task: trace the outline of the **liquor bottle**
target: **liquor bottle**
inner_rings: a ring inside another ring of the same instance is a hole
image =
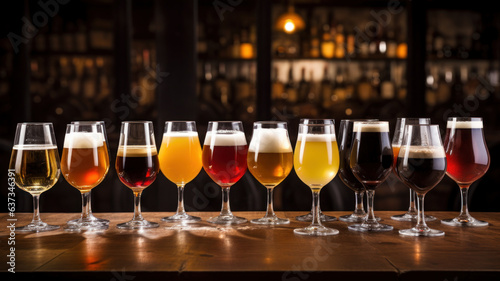
[[[310,83],[306,80],[305,73],[305,69],[304,66],[301,70],[301,77],[299,81],[298,88],[298,101],[301,102],[307,102],[310,90]]]
[[[273,101],[281,100],[283,96],[284,90],[284,85],[280,80],[278,74],[278,67],[274,67],[273,69],[272,88],[271,93],[271,97]]]
[[[393,77],[393,72],[392,72],[389,64],[388,63],[386,67],[384,70],[381,74],[380,93],[380,97],[384,100],[390,100],[394,99],[395,95],[395,85]]]
[[[311,35],[310,48],[310,52],[309,56],[313,58],[317,58],[320,57],[321,52],[320,49],[320,40],[317,27],[316,22],[313,22],[311,26],[310,37]]]
[[[431,66],[426,72],[427,72],[426,82],[426,86],[425,99],[427,106],[432,107],[434,107],[437,103],[436,91],[437,87],[437,69],[435,66]]]
[[[289,71],[288,74],[288,80],[286,84],[285,85],[285,90],[287,101],[291,104],[295,104],[298,100],[298,95],[296,86],[294,81],[293,74],[293,65],[290,65]]]
[[[329,110],[332,106],[332,102],[333,86],[331,82],[331,78],[329,77],[328,66],[325,66],[324,69],[323,76],[321,81],[320,90],[322,102],[322,107],[325,109]]]
[[[464,88],[463,77],[461,69],[459,67],[455,67],[453,71],[453,75],[451,86],[451,94],[452,98],[455,103],[461,104],[463,103],[464,95]]]
[[[368,73],[369,70],[365,67],[361,66],[361,74],[360,78],[357,83],[357,97],[358,97],[360,101],[365,102],[369,101],[373,96],[373,92],[374,92],[371,81],[370,81]]]
[[[344,27],[342,24],[338,24],[336,28],[335,39],[335,57],[338,58],[344,58],[345,56],[346,40],[344,32]]]
[[[254,54],[253,45],[250,40],[250,36],[249,31],[247,27],[244,27],[241,31],[241,35],[240,40],[241,38],[239,54],[240,58],[246,59],[250,59],[254,57]]]
[[[206,58],[207,54],[208,43],[207,40],[205,29],[205,25],[200,23],[199,22],[197,26],[198,28],[198,33],[197,52],[199,57],[202,58]]]
[[[385,28],[381,27],[380,28],[381,30],[378,43],[378,48],[377,53],[378,51],[378,56],[383,57],[383,58],[387,57],[388,41],[387,35],[387,31]]]
[[[88,48],[88,38],[87,29],[83,21],[78,19],[77,24],[77,31],[75,35],[76,49],[79,52],[87,52]]]
[[[236,103],[251,99],[252,97],[252,86],[250,81],[248,77],[249,77],[249,67],[248,63],[239,63],[238,70],[238,75],[235,81],[235,86],[233,91],[234,95],[233,99]]]
[[[444,56],[443,47],[444,49],[445,41],[444,43],[445,40],[443,36],[439,30],[437,28],[434,32],[433,39],[433,51],[434,57],[439,58],[443,58]]]
[[[390,28],[387,32],[387,47],[386,56],[389,58],[396,58],[397,56],[397,42],[395,37],[395,33],[393,28]]]
[[[351,57],[349,58],[356,57],[356,45],[355,47],[356,42],[355,35],[351,27],[348,30],[347,28],[346,41],[346,56]]]
[[[232,52],[232,58],[239,58],[240,56],[240,38],[238,34],[236,33],[233,34]]]
[[[446,69],[442,69],[444,70],[441,70],[438,76],[436,91],[436,103],[439,104],[444,104],[448,102],[450,100],[451,96],[451,71]]]
[[[75,51],[75,39],[74,35],[76,34],[75,26],[73,22],[69,22],[65,24],[64,31],[62,35],[62,50],[66,52],[71,52]]]
[[[458,59],[465,59],[469,58],[469,50],[466,44],[464,35],[458,34],[456,36],[456,49],[454,53]]]
[[[214,85],[215,95],[220,98],[220,101],[224,106],[229,108],[232,100],[231,92],[230,91],[231,86],[229,81],[226,76],[226,66],[225,64],[221,62],[218,66],[218,72],[214,80]]]
[[[336,102],[344,102],[347,98],[347,93],[345,79],[346,79],[345,74],[342,68],[338,67],[336,72],[335,79],[335,83],[333,89],[333,101]]]
[[[332,37],[332,32],[330,23],[332,22],[332,14],[330,13],[328,17],[328,21],[323,24],[322,35],[321,50],[321,54],[323,58],[333,58],[335,53],[335,43]]]
[[[470,37],[471,40],[470,45],[471,50],[470,51],[470,57],[474,59],[476,59],[481,58],[482,52],[482,45],[481,41],[482,29],[481,22],[479,21],[474,24],[474,29]]]
[[[214,97],[214,87],[213,82],[212,65],[209,63],[207,61],[204,65],[202,78],[200,84],[200,100],[207,101],[212,101]]]

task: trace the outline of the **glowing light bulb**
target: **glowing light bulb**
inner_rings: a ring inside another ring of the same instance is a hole
[[[292,33],[295,29],[295,25],[292,20],[287,20],[284,26],[284,28],[285,32],[290,33]]]

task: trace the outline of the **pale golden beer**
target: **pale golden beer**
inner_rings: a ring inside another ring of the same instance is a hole
[[[339,153],[336,139],[334,134],[299,134],[298,137],[295,149],[294,158],[294,167],[299,178],[313,190],[319,190],[325,185],[329,183],[337,174],[339,167]]]
[[[12,150],[11,160],[8,168],[14,170],[16,185],[23,190],[33,195],[38,195],[54,186],[58,180],[60,173],[59,165],[58,161],[59,157],[57,147],[53,145],[15,145]]]
[[[182,185],[182,186],[191,181],[198,175],[202,167],[202,151],[197,132],[187,132],[170,132],[164,134],[161,146],[159,152],[160,169],[167,179],[168,179],[177,185]]]
[[[100,184],[107,174],[109,167],[109,159],[107,146],[102,134],[89,132],[71,132],[66,134],[61,161],[61,170],[64,177],[71,185],[82,192],[87,192]]]

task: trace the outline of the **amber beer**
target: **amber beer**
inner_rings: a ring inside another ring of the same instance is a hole
[[[154,182],[159,172],[159,162],[157,152],[155,146],[138,145],[136,146],[119,146],[115,166],[120,180],[134,192],[140,192]]]
[[[445,147],[448,164],[447,171],[448,175],[459,184],[463,184],[472,183],[482,177],[489,167],[489,153],[485,141],[483,133],[483,126],[482,121],[448,121],[445,141],[446,147]]]
[[[10,169],[14,170],[16,185],[23,190],[33,195],[38,195],[51,188],[58,180],[60,173],[58,160],[59,158],[57,147],[53,145],[15,145],[13,148],[9,168]]]
[[[283,181],[288,175],[290,173],[293,166],[293,152],[286,129],[276,128],[272,129],[254,129],[254,134],[256,137],[252,139],[249,148],[247,160],[248,168],[252,174],[260,183],[268,188],[273,188]]]
[[[104,138],[101,133],[85,132],[71,132],[66,135],[64,143],[61,164],[61,170],[66,180],[74,187],[83,192],[87,192],[96,186],[100,184],[105,177],[109,168],[109,162],[108,149]]]

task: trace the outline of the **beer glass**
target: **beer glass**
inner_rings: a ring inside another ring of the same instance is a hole
[[[105,140],[104,144],[106,145],[106,149],[108,152],[108,163],[109,161],[109,148],[107,138],[106,129],[104,121],[72,121],[71,124],[78,124],[82,125],[89,124],[98,124],[96,125],[102,126],[102,131],[105,138]],[[93,191],[89,191],[88,197],[89,203],[88,207],[89,219],[95,221],[106,224],[109,224],[109,220],[95,217],[93,214],[90,201],[91,202],[92,202],[91,197],[91,192]],[[69,223],[73,223],[77,222],[78,218],[74,220],[70,220]]]
[[[454,226],[487,226],[488,222],[477,220],[470,215],[468,209],[468,191],[471,184],[476,181],[484,175],[488,169],[490,164],[490,158],[483,131],[483,123],[482,118],[474,117],[448,117],[446,134],[444,144],[448,164],[446,174],[457,183],[461,191],[461,200],[462,204],[459,216],[452,219],[445,219],[441,221],[444,224]]]
[[[61,172],[68,183],[75,188],[80,191],[82,198],[82,213],[78,219],[68,221],[64,228],[71,231],[90,230],[102,230],[108,228],[108,224],[101,222],[90,216],[90,207],[91,203],[90,196],[90,191],[102,182],[108,172],[109,166],[109,158],[107,145],[102,124],[96,123],[89,123],[81,124],[77,123],[67,124],[61,160]]]
[[[248,149],[243,127],[241,121],[209,121],[202,151],[202,161],[203,167],[212,180],[222,188],[222,207],[219,215],[208,219],[207,222],[218,224],[238,224],[247,222],[247,219],[233,215],[230,209],[229,193],[230,187],[236,183],[245,173],[247,169],[247,153]]]
[[[430,124],[430,118],[397,118],[396,124],[392,141],[392,146],[394,158],[393,167],[393,171],[395,175],[399,178],[397,167],[396,163],[398,155],[403,139],[405,135],[405,126],[407,125]],[[410,198],[409,201],[409,208],[407,212],[402,214],[391,216],[391,219],[399,221],[416,221],[418,215],[417,211],[415,197],[416,199],[416,194],[414,190],[410,188],[409,191]],[[432,221],[437,219],[435,217],[426,215],[425,218],[426,221]]]
[[[293,152],[289,138],[286,122],[264,121],[259,122],[254,122],[253,129],[253,134],[250,143],[248,152],[247,163],[248,169],[251,173],[267,190],[267,207],[265,216],[258,219],[251,220],[251,223],[260,224],[288,224],[290,219],[278,218],[275,213],[273,206],[273,189],[285,179],[291,171],[293,164]]]
[[[399,230],[399,234],[411,236],[441,236],[445,234],[443,231],[432,229],[427,226],[424,214],[424,198],[427,192],[431,190],[441,181],[445,174],[446,170],[446,157],[442,143],[438,125],[405,125],[405,133],[400,148],[396,164],[399,177],[403,183],[417,193],[417,224],[412,228]]]
[[[299,124],[330,124],[334,125],[334,120],[330,119],[301,119]],[[319,211],[320,219],[323,222],[334,221],[338,219],[336,217],[323,214],[320,207],[319,202],[318,203],[318,207]],[[311,211],[307,214],[299,216],[296,217],[297,220],[307,222],[311,222],[313,217],[313,211],[311,208]]]
[[[321,223],[319,212],[319,197],[321,189],[335,177],[339,168],[339,155],[333,122],[325,122],[322,124],[299,124],[298,135],[294,153],[294,168],[300,180],[310,187],[313,195],[312,210],[312,221],[310,225],[304,228],[294,229],[294,233],[301,235],[320,236],[331,235],[335,235],[340,232],[335,229],[325,227]]]
[[[196,127],[195,121],[166,121],[165,125],[163,137],[159,152],[160,169],[166,178],[177,185],[178,191],[178,199],[177,210],[175,214],[171,216],[162,218],[161,221],[174,222],[193,222],[200,221],[201,217],[192,216],[187,214],[184,208],[184,189],[185,185],[193,180],[199,173],[202,167],[201,154],[201,147]]]
[[[351,154],[351,150],[353,135],[352,129],[355,121],[379,121],[375,119],[353,120],[345,119],[340,121],[339,135],[340,141],[339,149],[340,157],[339,177],[345,185],[354,191],[354,211],[351,215],[340,216],[339,220],[347,222],[363,222],[367,214],[363,206],[363,198],[365,193],[365,189],[363,186],[353,174],[350,166],[349,165],[349,161]]]
[[[385,231],[389,231],[394,228],[389,225],[379,223],[375,217],[373,207],[375,190],[379,185],[385,181],[391,172],[393,163],[393,153],[389,137],[389,124],[385,121],[375,121],[371,122],[355,122],[353,126],[354,137],[352,147],[350,159],[350,166],[355,177],[361,182],[367,192],[368,214],[363,222],[349,226],[348,229],[356,231],[367,231],[372,232]]]
[[[18,123],[16,129],[15,138],[9,165],[9,177],[14,176],[14,181],[16,186],[32,195],[33,199],[33,216],[32,220],[28,225],[14,228],[16,232],[38,232],[55,230],[60,227],[57,225],[49,225],[41,220],[39,209],[39,199],[41,194],[54,186],[58,180],[60,175],[60,160],[52,123]],[[9,190],[12,185],[9,179]]]
[[[160,170],[154,135],[153,123],[149,121],[122,121],[119,143],[115,165],[118,176],[122,183],[133,191],[134,197],[134,212],[133,217],[130,221],[118,224],[117,227],[121,229],[142,229],[159,227],[158,223],[145,220],[142,215],[141,208],[141,197],[143,190],[154,182]]]

